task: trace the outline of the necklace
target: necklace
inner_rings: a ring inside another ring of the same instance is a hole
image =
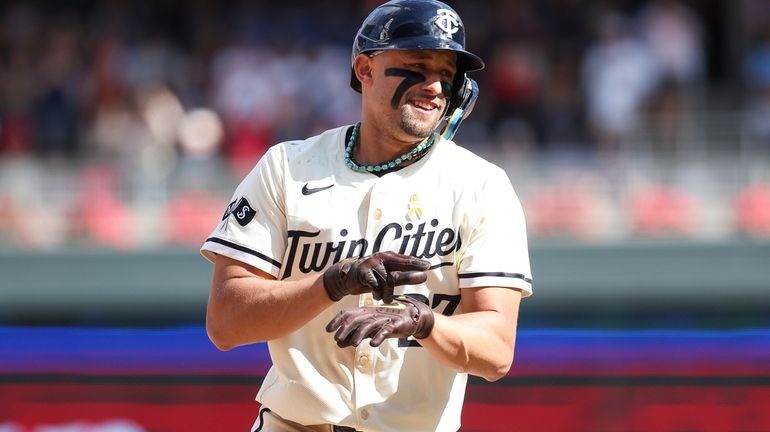
[[[375,165],[360,165],[353,161],[352,154],[354,146],[357,141],[360,130],[361,122],[355,123],[355,125],[345,149],[344,159],[347,166],[352,170],[358,172],[380,172],[389,170],[394,168],[406,161],[418,158],[421,154],[429,149],[433,144],[435,140],[435,134],[433,134],[426,140],[417,145],[410,151],[390,161]]]

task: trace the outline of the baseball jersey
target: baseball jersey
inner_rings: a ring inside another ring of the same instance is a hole
[[[525,297],[532,293],[525,224],[521,205],[504,171],[451,141],[438,138],[430,152],[415,163],[379,177],[369,173],[354,172],[345,165],[344,154],[347,127],[339,127],[302,141],[287,142],[272,146],[237,188],[223,218],[200,251],[210,260],[219,253],[261,269],[279,279],[292,280],[322,271],[341,259],[389,250],[425,259],[432,263],[424,284],[396,287],[395,293],[417,295],[426,300],[436,313],[450,315],[462,313],[459,296],[463,288],[493,286],[520,289]],[[375,304],[371,294],[344,297],[292,334],[267,342],[273,364],[257,395],[257,400],[283,418],[307,425],[330,423],[368,431],[453,431],[459,428],[467,375],[444,367],[413,339],[388,339],[378,348],[371,347],[366,339],[359,347],[339,348],[324,326],[342,309]]]

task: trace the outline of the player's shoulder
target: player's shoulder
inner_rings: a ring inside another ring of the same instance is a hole
[[[273,146],[269,151],[273,153],[273,157],[277,157],[285,161],[286,163],[291,164],[301,159],[306,159],[315,155],[327,155],[334,152],[332,150],[341,150],[341,144],[349,125],[345,125],[327,130],[318,134],[304,139],[284,141]]]
[[[450,172],[455,172],[462,175],[465,179],[472,178],[481,179],[506,175],[504,170],[500,166],[465,147],[459,145],[453,141],[441,138],[439,146],[441,156],[440,163],[450,169]]]
[[[282,141],[270,147],[253,168],[247,177],[272,177],[279,181],[285,178],[287,171],[294,174],[301,173],[310,174],[328,168],[330,158],[338,157],[337,153],[342,153],[344,136],[348,126],[341,126],[304,139]]]

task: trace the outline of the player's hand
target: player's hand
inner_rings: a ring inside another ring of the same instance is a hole
[[[334,301],[338,301],[346,295],[372,292],[374,298],[389,303],[393,300],[393,290],[395,286],[420,284],[427,280],[426,272],[431,265],[428,261],[389,251],[375,253],[362,258],[349,258],[336,263],[326,270],[323,276],[324,286],[330,298]]]
[[[326,332],[336,332],[334,337],[339,347],[358,346],[365,338],[371,338],[370,345],[374,347],[380,346],[386,338],[402,338],[413,336],[418,339],[423,339],[429,335],[434,325],[434,317],[432,309],[427,305],[417,300],[404,296],[400,296],[395,298],[392,304],[355,308],[341,311],[326,326]]]

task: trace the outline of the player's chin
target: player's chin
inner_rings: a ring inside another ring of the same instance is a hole
[[[435,109],[430,111],[415,109],[407,104],[401,112],[401,129],[410,136],[421,139],[428,138],[437,127],[441,120],[441,110]]]

